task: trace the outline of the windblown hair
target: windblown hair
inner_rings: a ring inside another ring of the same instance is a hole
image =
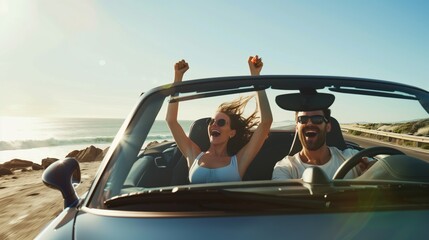
[[[247,104],[254,96],[253,96],[241,97],[238,99],[228,102],[223,103],[218,107],[217,111],[225,114],[229,116],[231,129],[236,130],[236,135],[229,140],[227,146],[227,151],[230,156],[237,154],[240,149],[246,145],[249,141],[252,135],[251,128],[259,124],[257,113],[257,109],[247,118],[242,115]]]

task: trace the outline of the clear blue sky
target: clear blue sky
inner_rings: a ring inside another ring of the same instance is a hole
[[[169,1],[163,0],[147,1],[5,0],[0,0],[0,116],[71,117],[125,117],[135,103],[140,93],[158,85],[171,83],[173,74],[173,64],[178,60],[184,58],[190,63],[191,69],[187,74],[187,79],[248,74],[247,59],[249,55],[259,54],[264,60],[263,74],[309,74],[350,76],[374,78],[410,84],[429,90],[429,1],[420,0],[298,1],[221,1]]]

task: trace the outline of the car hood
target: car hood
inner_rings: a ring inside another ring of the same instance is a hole
[[[320,239],[346,239],[354,238],[365,239],[380,236],[387,238],[420,238],[425,235],[425,224],[429,211],[407,211],[401,212],[395,211],[319,214],[287,214],[283,215],[275,214],[238,215],[210,217],[192,216],[187,217],[161,216],[150,215],[144,216],[137,212],[131,213],[112,211],[111,216],[83,212],[78,215],[74,229],[76,239],[218,239],[222,238],[233,239],[283,239],[287,237],[294,239],[316,237]],[[403,218],[411,220],[407,226],[403,226]],[[308,231],[307,226],[312,226],[312,231]]]

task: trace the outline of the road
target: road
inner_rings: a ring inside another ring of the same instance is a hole
[[[406,147],[398,145],[380,141],[373,139],[361,137],[356,136],[348,134],[343,134],[344,137],[346,141],[350,141],[355,143],[365,148],[373,146],[383,146],[392,147],[397,149],[401,151],[410,156],[417,158],[422,159],[428,162],[429,162],[429,150],[418,149],[416,148]]]

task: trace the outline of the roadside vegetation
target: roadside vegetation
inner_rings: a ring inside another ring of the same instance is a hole
[[[361,124],[357,124],[357,126],[367,129],[383,131],[391,132],[395,133],[412,135],[419,136],[428,136],[429,138],[429,118],[425,119],[402,123],[375,123]]]
[[[429,137],[429,118],[414,121],[398,123],[372,123],[356,124],[355,126],[365,129],[396,133],[401,134],[412,135],[416,136]],[[425,149],[429,149],[429,144],[425,143],[421,143],[416,146],[415,142],[406,141],[398,139],[388,138],[390,137],[378,136],[371,135],[357,131],[349,131],[349,133],[354,135],[366,137],[376,138],[383,141],[395,143],[401,145],[410,146],[414,146]]]

